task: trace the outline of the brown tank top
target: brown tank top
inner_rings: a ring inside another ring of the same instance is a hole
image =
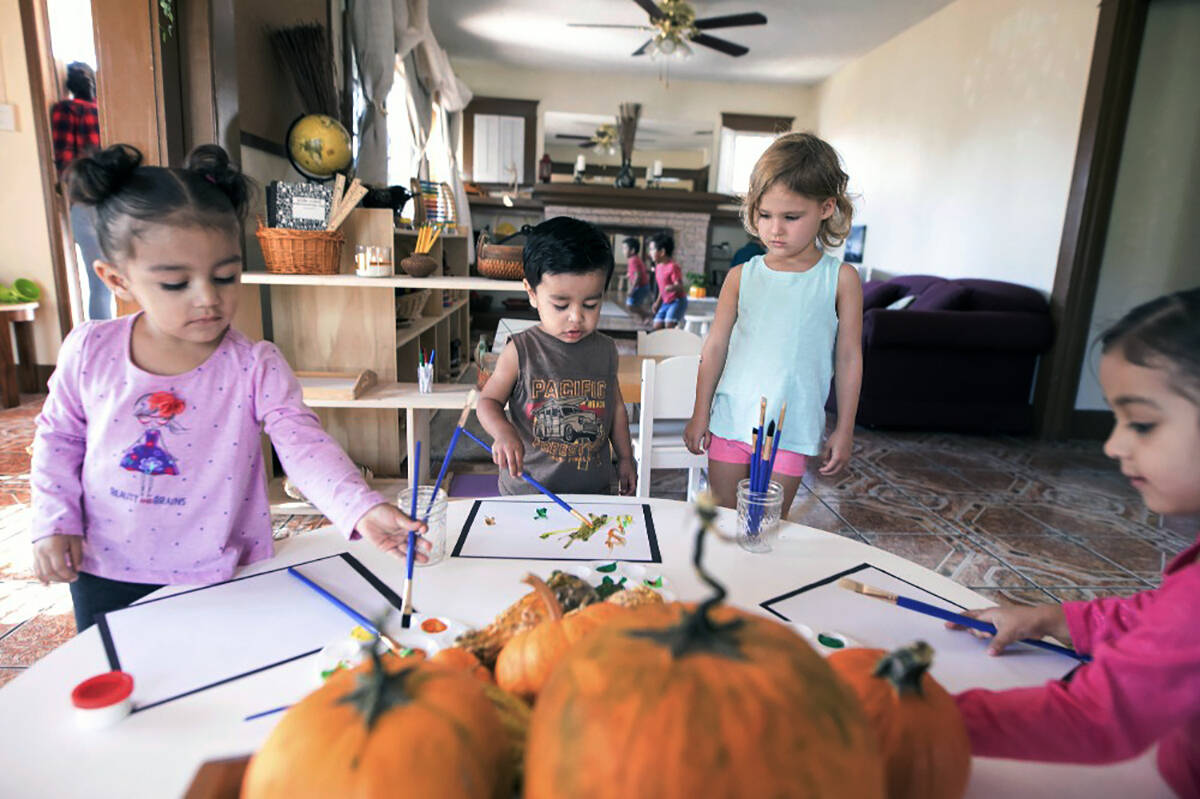
[[[571,345],[534,326],[511,337],[519,358],[518,375],[508,405],[509,416],[525,448],[525,471],[556,493],[611,493],[614,480],[610,441],[617,389],[617,352],[612,338],[596,332]],[[531,485],[502,471],[498,484],[503,495],[537,493]]]

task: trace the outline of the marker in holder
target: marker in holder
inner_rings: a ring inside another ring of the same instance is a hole
[[[417,373],[418,381],[418,388],[419,392],[425,394],[432,393],[433,389],[433,367],[432,363],[418,365]]]

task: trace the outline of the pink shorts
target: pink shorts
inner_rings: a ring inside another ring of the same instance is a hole
[[[742,465],[749,465],[754,449],[748,444],[738,441],[733,441],[712,435],[708,451],[709,459],[717,461]],[[777,473],[793,477],[801,477],[806,472],[807,456],[780,448],[777,453],[774,468]]]

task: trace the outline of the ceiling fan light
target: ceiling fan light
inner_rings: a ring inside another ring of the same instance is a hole
[[[674,54],[677,48],[677,43],[672,38],[662,37],[656,41],[657,47],[660,53],[668,56]]]
[[[675,51],[674,56],[680,60],[685,60],[693,56],[693,51],[687,43],[688,42],[682,40],[678,43],[678,47]]]

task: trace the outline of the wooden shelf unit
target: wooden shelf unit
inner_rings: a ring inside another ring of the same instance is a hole
[[[462,408],[468,387],[436,385],[452,378],[470,358],[469,290],[523,292],[521,281],[494,281],[469,275],[469,241],[465,235],[440,235],[429,254],[440,266],[428,277],[361,278],[354,274],[355,245],[389,246],[396,266],[415,249],[417,231],[395,228],[390,209],[358,209],[353,211],[342,228],[345,238],[338,275],[285,275],[260,272],[243,273],[241,306],[234,325],[251,339],[271,339],[295,371],[354,372],[370,368],[378,376],[378,384],[354,401],[305,400],[316,410],[324,426],[356,462],[367,466],[381,479],[412,475],[402,468],[416,440],[428,441],[429,419],[438,408]],[[405,293],[428,288],[429,295],[411,324],[399,326],[395,301]],[[435,351],[435,394],[419,394],[415,382],[419,359]],[[459,341],[459,364],[451,371],[451,342]],[[421,475],[429,475],[427,447],[420,462]]]

